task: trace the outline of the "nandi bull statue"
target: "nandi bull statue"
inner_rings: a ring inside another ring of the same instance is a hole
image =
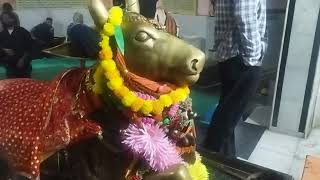
[[[207,171],[195,149],[195,140],[196,136],[193,122],[194,116],[191,106],[188,85],[195,83],[198,79],[204,65],[204,55],[201,51],[181,40],[167,33],[164,28],[155,22],[147,19],[139,14],[139,6],[137,1],[127,1],[125,12],[118,7],[113,7],[108,11],[99,0],[90,0],[89,8],[96,25],[101,33],[100,51],[96,65],[88,69],[79,68],[66,71],[51,81],[45,82],[28,79],[13,79],[0,81],[0,148],[1,156],[5,158],[13,171],[20,175],[32,179],[37,179],[104,180],[137,180],[141,179],[154,180],[173,179],[171,180],[208,179]],[[13,178],[9,172],[7,179]]]

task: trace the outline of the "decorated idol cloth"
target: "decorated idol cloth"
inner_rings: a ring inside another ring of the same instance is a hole
[[[130,72],[127,67],[125,53],[126,49],[125,40],[126,36],[122,29],[122,24],[124,17],[122,9],[114,6],[109,12],[108,18],[101,31],[102,40],[100,44],[101,49],[97,65],[89,69],[78,69],[68,70],[49,82],[44,82],[28,79],[14,79],[0,81],[0,152],[4,154],[15,171],[32,179],[39,178],[40,164],[49,157],[60,150],[86,139],[101,137],[103,130],[99,124],[89,118],[91,113],[103,107],[103,104],[116,104],[118,110],[126,115],[128,119],[128,126],[124,129],[119,129],[122,144],[128,152],[134,156],[134,160],[130,165],[135,166],[135,162],[139,161],[139,167],[132,168],[128,167],[128,172],[124,179],[143,179],[144,175],[142,172],[151,172],[160,173],[178,164],[186,165],[191,179],[202,180],[208,179],[206,168],[201,162],[201,157],[195,151],[195,135],[194,120],[195,114],[192,110],[192,103],[189,97],[190,89],[185,85],[180,87],[169,83],[161,83]],[[184,155],[195,153],[195,160],[190,162],[185,160]],[[136,17],[133,15],[128,18]],[[150,22],[153,26],[158,27]]]
[[[0,84],[1,88],[0,93],[0,104],[1,102],[0,113],[1,120],[0,127],[0,146],[1,152],[7,156],[10,164],[14,167],[16,171],[26,176],[36,178],[39,174],[39,164],[49,156],[73,143],[75,143],[87,138],[97,136],[103,132],[100,126],[90,120],[86,119],[86,115],[91,112],[94,106],[93,102],[89,102],[87,97],[92,95],[82,89],[84,82],[83,78],[86,73],[82,70],[71,70],[64,73],[51,82],[40,82],[28,79],[18,79],[2,80]]]

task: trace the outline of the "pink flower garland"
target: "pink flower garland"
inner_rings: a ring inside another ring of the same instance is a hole
[[[141,98],[145,100],[154,100],[157,99],[152,96],[145,93],[137,92],[135,92],[136,95]]]
[[[142,157],[151,168],[156,171],[162,171],[170,167],[170,166],[178,164],[182,162],[182,159],[176,150],[174,145],[169,140],[165,133],[160,129],[159,125],[151,123],[142,124],[142,129],[131,123],[128,128],[124,131],[124,135],[125,139],[122,143],[129,148],[132,152],[141,157]]]
[[[174,117],[176,115],[179,108],[179,105],[177,104],[175,104],[171,106],[169,112],[168,110],[168,114],[170,117]]]

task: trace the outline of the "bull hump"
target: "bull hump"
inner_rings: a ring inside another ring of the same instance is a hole
[[[125,14],[123,18],[123,21],[126,22],[132,23],[133,22],[140,22],[147,23],[148,21],[149,20],[145,17],[137,13],[133,12],[129,12],[125,13]]]
[[[154,19],[149,19],[145,17],[140,14],[133,12],[129,12],[125,13],[125,14],[123,18],[123,22],[126,24],[127,23],[141,23],[153,25],[156,29],[160,30],[164,30],[165,28],[161,26],[159,22],[152,20]]]

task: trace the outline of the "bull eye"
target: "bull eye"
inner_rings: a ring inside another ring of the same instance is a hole
[[[140,42],[145,42],[151,38],[148,33],[141,31],[136,35],[135,39]]]

